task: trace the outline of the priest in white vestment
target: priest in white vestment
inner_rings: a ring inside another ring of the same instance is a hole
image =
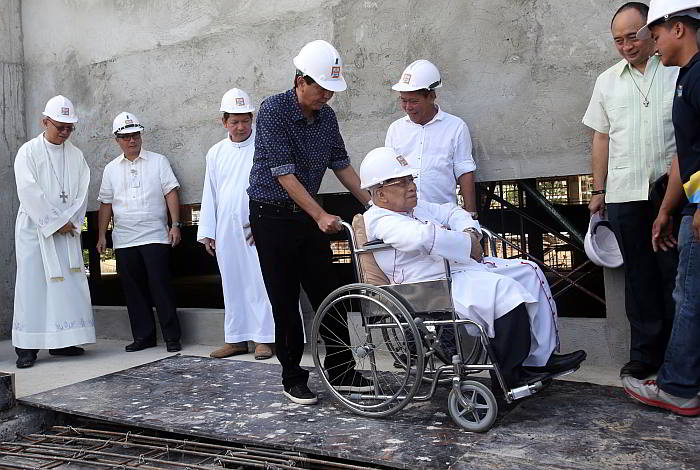
[[[253,161],[255,135],[252,128],[254,108],[247,93],[234,87],[223,96],[221,106],[223,126],[228,129],[228,136],[209,149],[206,158],[206,169],[197,239],[202,243],[209,254],[216,256],[222,280],[225,309],[225,345],[211,353],[212,357],[222,358],[248,352],[247,340],[256,343],[255,359],[269,359],[272,355],[271,343],[275,341],[273,316],[262,276],[256,249],[252,244],[249,226],[249,202],[246,190]]]
[[[466,211],[452,203],[438,204],[417,200],[413,175],[418,171],[410,167],[405,159],[390,148],[382,147],[369,153],[363,162],[360,171],[363,188],[372,189],[373,205],[364,215],[368,240],[381,239],[395,249],[374,252],[376,262],[391,282],[396,284],[445,278],[444,259],[448,259],[451,264],[453,299],[458,315],[480,323],[490,338],[500,362],[512,362],[511,381],[517,383],[530,372],[557,372],[576,366],[586,357],[583,351],[560,356],[553,354],[558,345],[556,308],[546,279],[537,264],[523,260],[508,260],[492,257],[484,258],[479,241],[481,237],[480,226]]]
[[[73,356],[83,354],[84,350],[76,345],[96,342],[92,306],[83,260],[80,237],[86,209],[90,171],[81,151],[68,141],[77,120],[73,104],[65,97],[58,95],[47,102],[42,119],[43,133],[26,143],[18,150],[14,165],[17,192],[20,204],[15,227],[15,237],[17,268],[15,290],[12,342],[17,351],[17,368],[31,367],[34,363],[39,349],[49,349],[50,355]]]

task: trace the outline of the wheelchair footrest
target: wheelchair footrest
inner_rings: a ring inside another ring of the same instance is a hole
[[[511,389],[508,393],[512,400],[516,400],[533,395],[547,386],[556,378],[564,376],[572,373],[579,369],[578,366],[572,369],[552,374],[545,377],[535,382]]]

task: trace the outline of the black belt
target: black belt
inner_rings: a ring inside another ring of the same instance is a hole
[[[293,213],[301,212],[305,213],[305,211],[298,205],[294,202],[290,200],[267,201],[263,201],[251,199],[252,203],[270,207],[281,208],[285,209]]]

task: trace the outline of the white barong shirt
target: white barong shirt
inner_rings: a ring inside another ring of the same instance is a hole
[[[174,189],[179,188],[179,184],[166,157],[160,154],[148,151],[142,149],[138,157],[131,162],[122,154],[107,164],[104,170],[98,198],[100,202],[112,205],[114,224],[112,235],[114,249],[118,249],[155,243],[168,244],[167,207],[164,196]]]
[[[672,120],[673,101],[679,68],[662,66],[659,56],[652,56],[647,63],[645,74],[641,73],[624,59],[600,74],[596,81],[590,102],[583,118],[583,124],[602,134],[609,134],[609,153],[605,200],[606,204],[648,200],[649,185],[668,171],[672,159],[676,152],[675,135]],[[649,107],[643,106],[644,98],[641,93],[648,93]]]

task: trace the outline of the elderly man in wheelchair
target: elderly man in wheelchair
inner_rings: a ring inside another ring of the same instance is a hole
[[[519,259],[511,260],[483,256],[480,224],[471,218],[470,214],[454,204],[435,204],[416,200],[415,169],[408,166],[407,161],[386,146],[369,152],[361,166],[362,187],[371,190],[373,205],[364,215],[367,238],[380,239],[395,250],[374,253],[377,263],[393,285],[445,277],[444,259],[451,261],[452,293],[458,315],[474,320],[485,328],[507,386],[513,387],[535,381],[544,375],[575,369],[585,358],[585,352],[579,351],[563,355],[554,354],[558,344],[556,306],[544,274],[535,263]]]
[[[339,372],[323,370],[321,338],[327,335],[322,325],[327,315],[346,324],[353,339],[348,346],[352,351],[359,370],[364,370],[372,385],[361,392],[342,393],[327,380],[326,386],[340,403],[356,413],[368,416],[387,416],[401,409],[410,401],[425,401],[432,397],[439,383],[453,382],[447,406],[453,419],[467,430],[486,431],[494,422],[498,406],[492,392],[478,381],[464,380],[466,375],[487,371],[492,375],[492,388],[504,390],[507,403],[533,394],[556,376],[576,370],[587,355],[583,350],[561,355],[553,353],[558,347],[556,307],[548,284],[539,266],[529,261],[484,257],[480,241],[485,230],[465,211],[454,204],[435,204],[417,200],[413,177],[418,172],[391,148],[381,147],[368,153],[360,168],[361,187],[371,191],[373,205],[348,228],[360,283],[344,286],[328,296],[317,312],[312,333],[313,357],[323,377],[336,376]],[[460,334],[462,324],[475,340],[469,355]],[[382,272],[371,276],[368,268],[375,260]],[[420,396],[419,391],[424,381],[431,385],[428,393]],[[326,347],[326,355],[337,354],[334,348]],[[445,364],[435,368],[435,359]]]

